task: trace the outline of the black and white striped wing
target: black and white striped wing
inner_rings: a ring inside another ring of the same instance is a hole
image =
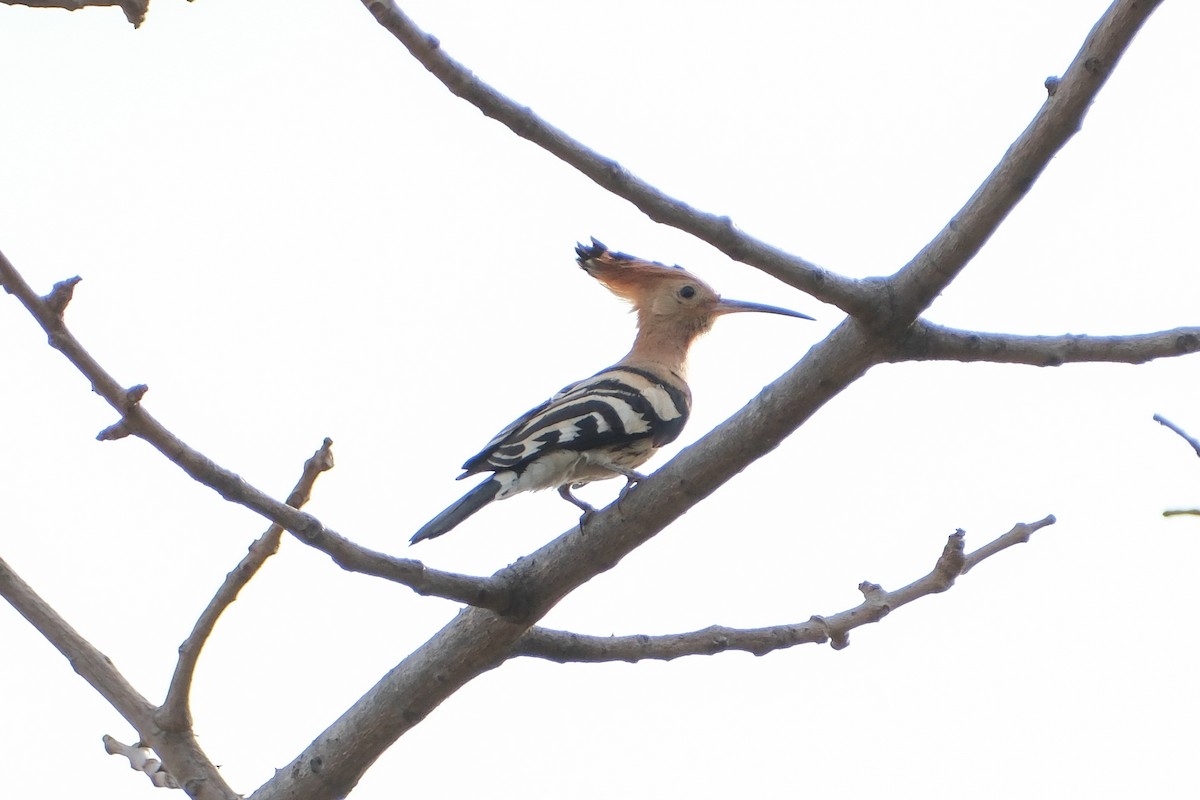
[[[565,388],[545,403],[530,411],[504,429],[482,450],[463,465],[463,477],[483,471],[523,471],[525,467],[542,456],[559,451],[586,451],[619,447],[647,441],[656,448],[673,441],[682,431],[690,410],[690,398],[686,390],[664,380],[649,370],[631,367],[613,367]]]

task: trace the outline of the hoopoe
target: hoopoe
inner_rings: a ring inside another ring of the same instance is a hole
[[[411,538],[414,543],[444,534],[489,503],[526,491],[552,488],[587,514],[594,510],[570,491],[592,481],[624,476],[630,485],[643,477],[634,470],[681,433],[691,410],[691,392],[684,375],[689,346],[723,314],[756,311],[807,319],[814,318],[788,309],[721,298],[711,287],[681,267],[646,261],[612,251],[593,237],[591,246],[577,245],[577,264],[614,294],[631,303],[637,314],[638,333],[631,351],[616,364],[568,386],[500,431],[480,452],[465,462],[460,479],[483,472],[494,473],[425,525]]]

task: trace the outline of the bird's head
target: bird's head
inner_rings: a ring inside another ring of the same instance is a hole
[[[710,329],[716,318],[724,314],[742,312],[765,312],[812,320],[808,315],[778,307],[722,298],[711,286],[681,267],[648,261],[610,250],[602,243],[593,238],[590,246],[579,244],[576,249],[579,265],[613,293],[632,304],[638,315],[639,329],[643,332],[658,327],[685,337],[687,342]]]

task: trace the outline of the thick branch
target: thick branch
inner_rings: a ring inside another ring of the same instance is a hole
[[[177,664],[162,707],[158,713],[159,724],[166,730],[179,730],[192,728],[189,701],[192,682],[200,653],[220,617],[267,560],[277,552],[283,530],[278,524],[272,524],[264,534],[252,543],[247,554],[230,573],[199,617],[192,632],[180,647]],[[300,478],[286,502],[290,507],[301,508],[310,498],[317,476],[333,467],[332,440],[326,438],[323,444],[305,464]]]
[[[916,318],[953,279],[974,256],[1033,185],[1054,156],[1081,127],[1088,108],[1116,66],[1127,46],[1162,0],[1115,0],[1090,32],[1077,56],[1053,88],[1039,112],[972,196],[944,229],[887,283],[894,296],[892,327],[902,327]]]
[[[390,0],[362,0],[381,25],[394,35],[428,71],[456,95],[515,132],[568,164],[610,192],[630,202],[655,222],[670,225],[701,239],[736,260],[755,267],[796,288],[854,314],[869,313],[877,299],[875,286],[833,273],[799,257],[783,251],[740,231],[729,217],[700,211],[670,196],[628,171],[614,160],[597,153],[476,77],[471,71],[445,53],[437,39],[421,30]]]
[[[1146,334],[1111,336],[1064,335],[1056,336],[1024,336],[953,329],[918,320],[898,343],[889,360],[895,362],[914,360],[950,360],[964,362],[977,361],[1024,364],[1046,367],[1081,362],[1105,362],[1138,364],[1160,358],[1178,356],[1200,352],[1200,327],[1184,327]]]
[[[1033,533],[1055,522],[1053,515],[1036,522],[1017,525],[1007,533],[968,555],[963,555],[964,535],[961,530],[952,535],[934,568],[929,574],[899,590],[888,592],[874,584],[865,582],[859,586],[865,600],[854,608],[829,616],[813,616],[807,622],[752,629],[739,629],[716,625],[693,632],[657,636],[639,635],[599,637],[537,627],[530,629],[515,645],[512,655],[535,657],[557,662],[634,662],[647,659],[670,660],[684,656],[707,655],[729,651],[746,651],[758,656],[798,645],[831,641],[836,650],[847,646],[849,632],[855,628],[879,621],[893,610],[923,597],[950,589],[956,578],[987,558],[1015,544],[1026,542]]]
[[[149,0],[0,0],[4,4],[43,8],[59,8],[71,11],[79,10],[87,7],[120,6],[130,22],[136,28],[142,24],[148,11]]]

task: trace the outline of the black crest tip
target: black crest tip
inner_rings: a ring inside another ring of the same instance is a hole
[[[607,246],[594,237],[591,237],[591,246],[580,243],[577,243],[576,248],[577,260],[581,265],[588,260],[598,258],[608,252]]]

